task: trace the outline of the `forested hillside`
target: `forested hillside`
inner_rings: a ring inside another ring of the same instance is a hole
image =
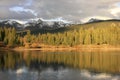
[[[0,28],[0,41],[4,43],[6,45],[11,46],[9,47],[16,46],[34,47],[42,47],[39,45],[43,44],[48,45],[59,46],[63,45],[65,46],[69,46],[84,45],[100,45],[104,44],[115,45],[120,45],[120,22],[118,21],[104,21],[106,22],[101,22],[85,24],[75,25],[68,27],[64,27],[52,30],[46,30],[42,31],[42,30],[33,31],[27,30],[26,34],[24,36],[22,31],[18,33],[14,28]]]

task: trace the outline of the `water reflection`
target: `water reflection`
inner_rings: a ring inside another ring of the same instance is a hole
[[[120,79],[119,75],[120,71],[120,56],[119,51],[109,52],[100,52],[102,51],[96,52],[50,52],[32,51],[21,51],[17,52],[13,51],[0,51],[0,80],[18,80],[16,79],[21,80],[81,80],[79,79],[86,80],[108,80],[114,80],[112,79],[118,80]],[[114,74],[114,76],[112,75],[110,74]]]

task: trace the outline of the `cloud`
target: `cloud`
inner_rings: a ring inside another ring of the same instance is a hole
[[[59,17],[63,17],[64,19],[77,21],[78,20],[79,20],[92,17],[96,17],[98,16],[106,18],[106,17],[111,18],[120,18],[119,14],[120,12],[120,1],[118,0],[90,0],[92,1],[84,0],[11,0],[13,1],[7,0],[0,0],[0,18],[18,18],[18,19],[25,18],[33,18],[38,17],[46,19],[50,19]],[[15,16],[13,15],[17,15],[17,17]]]
[[[109,11],[113,16],[118,17],[119,17],[120,11],[120,2],[115,4],[109,9]]]
[[[35,0],[37,1],[33,3],[37,5],[33,5],[33,8],[39,13],[38,16],[40,16],[44,18],[49,18],[62,17],[66,19],[73,20],[78,20],[92,16],[98,16],[109,17],[114,18],[113,14],[112,14],[108,11],[111,7],[109,6],[119,2],[119,0],[113,0],[115,1],[111,0],[91,0],[91,2],[89,2],[86,0],[58,0],[60,1],[53,0]],[[39,1],[39,3],[37,2]]]
[[[33,14],[35,16],[37,16],[37,14],[34,10],[28,9],[26,9],[23,7],[16,6],[8,9],[11,11],[13,11],[19,13],[24,12],[28,12],[29,14],[29,12]]]
[[[57,17],[59,18],[49,19],[45,19],[41,18],[42,21],[46,21],[51,22],[52,20],[52,22],[56,21],[60,21],[66,23],[70,23],[71,21],[64,20],[62,17]]]
[[[14,11],[10,11],[9,8],[3,7],[5,8],[1,8],[0,6],[0,11],[1,9],[0,14],[0,19],[24,19],[35,18],[35,16],[30,12],[19,12],[19,13]]]
[[[24,1],[26,0],[11,0],[13,1],[9,0],[0,0],[0,6],[7,7],[8,7],[16,5],[24,4]]]
[[[25,4],[23,5],[26,6],[31,6],[33,1],[34,0],[27,0]]]
[[[111,11],[110,12],[113,16],[118,17],[120,13],[120,8],[113,8],[109,10]]]

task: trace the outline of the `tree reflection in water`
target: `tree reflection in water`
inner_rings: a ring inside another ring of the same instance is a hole
[[[82,69],[86,69],[95,72],[99,72],[116,73],[120,73],[120,56],[119,51],[109,52],[100,52],[102,51],[94,52],[62,52],[49,52],[33,51],[21,51],[17,52],[13,51],[0,51],[0,70],[6,70],[10,69],[15,70],[23,66],[29,67],[27,68],[31,70],[36,70],[40,71],[44,70],[49,67],[53,69],[54,70],[58,70],[58,69],[67,67],[72,68],[76,68],[81,70]]]

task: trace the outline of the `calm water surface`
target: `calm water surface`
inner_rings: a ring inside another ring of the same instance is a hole
[[[100,51],[92,52],[73,52],[75,51],[69,52],[50,52],[32,51],[18,51],[20,52],[14,51],[6,51],[0,50],[0,80],[120,80],[120,51],[112,51],[104,52]]]

